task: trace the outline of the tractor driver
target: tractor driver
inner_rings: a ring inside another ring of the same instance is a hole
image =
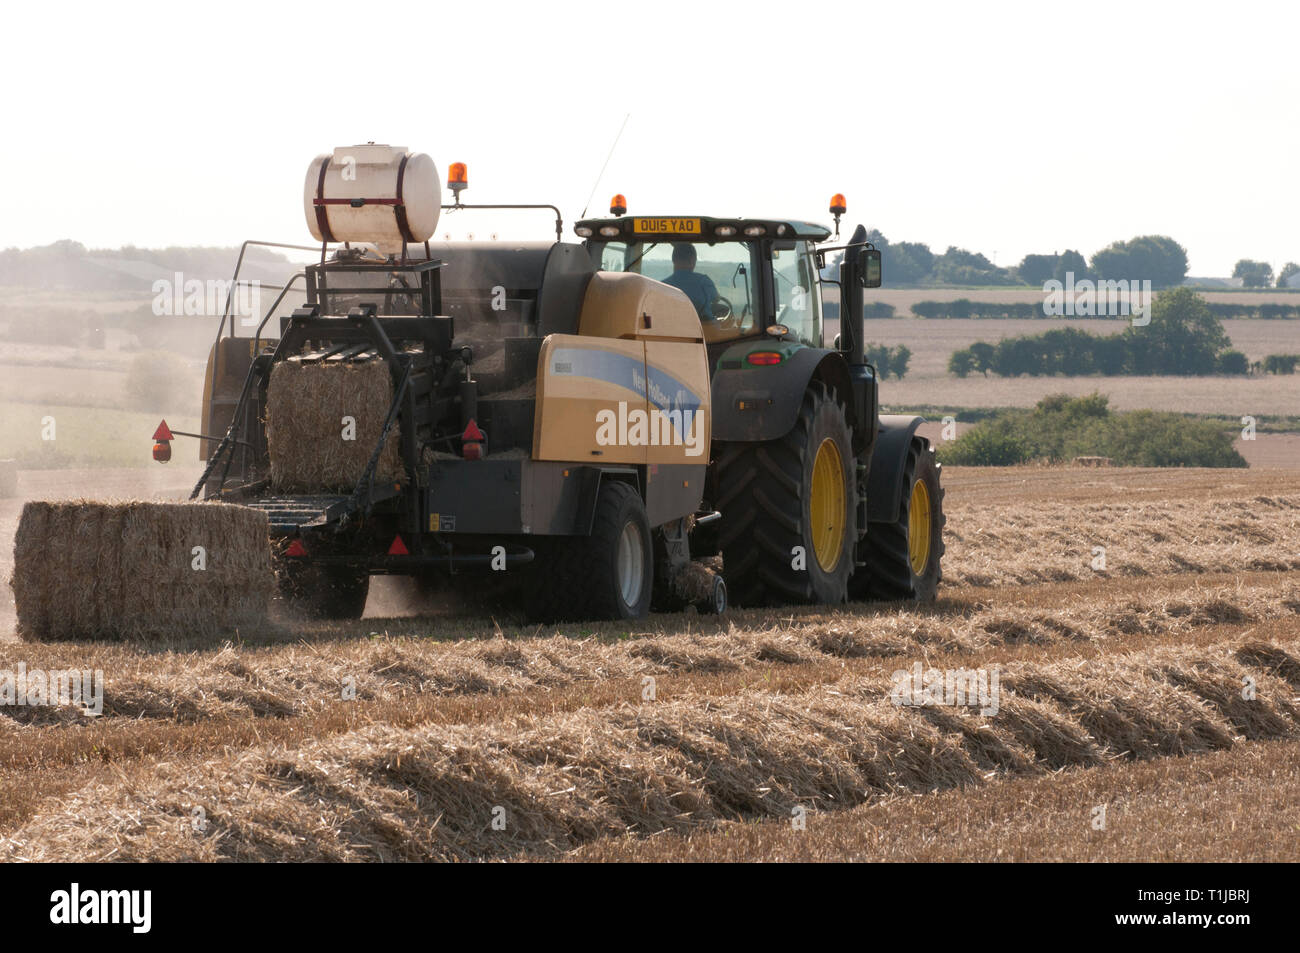
[[[683,291],[691,301],[702,320],[709,321],[714,319],[712,308],[715,300],[719,297],[717,289],[712,279],[705,275],[696,273],[697,251],[692,243],[674,243],[672,254],[673,274],[664,279],[664,283]]]

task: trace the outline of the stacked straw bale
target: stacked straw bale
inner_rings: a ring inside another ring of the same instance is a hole
[[[281,492],[352,491],[360,479],[379,438],[395,390],[387,364],[377,360],[358,363],[328,362],[305,364],[293,359],[278,363],[272,368],[267,395],[266,430],[273,488]],[[395,422],[375,470],[375,483],[399,482],[406,479],[400,453],[400,427]],[[355,439],[344,440],[344,416],[355,419]]]
[[[13,587],[18,619],[18,635],[26,641],[197,638],[231,635],[237,628],[256,625],[266,614],[273,577],[266,514],[245,507],[214,503],[89,502],[26,502],[15,537]],[[195,547],[203,547],[206,568],[196,569]]]

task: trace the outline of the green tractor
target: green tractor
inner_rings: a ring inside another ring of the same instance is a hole
[[[879,414],[877,373],[864,357],[863,290],[881,285],[881,256],[860,225],[847,243],[834,244],[829,228],[803,221],[692,216],[627,216],[625,199],[616,196],[609,218],[585,219],[576,224],[597,270],[639,273],[683,290],[701,317],[710,364],[713,413],[712,450],[701,517],[697,517],[689,542],[692,557],[721,554],[730,601],[742,606],[870,600],[934,600],[941,577],[943,493],[934,447],[916,432],[922,417]],[[825,346],[826,285],[837,286],[840,333]],[[831,252],[842,252],[837,282],[821,278]],[[838,194],[829,208],[838,226],[846,204]]]
[[[318,616],[355,618],[363,613],[371,574],[404,574],[483,599],[519,602],[534,618],[631,618],[692,604],[709,613],[740,605],[934,599],[941,576],[943,495],[934,449],[917,431],[921,417],[879,416],[877,373],[864,357],[863,289],[881,284],[881,257],[860,226],[846,243],[837,243],[843,196],[831,201],[837,229],[793,220],[628,215],[619,195],[608,217],[577,222],[582,244],[565,242],[558,210],[548,205],[464,205],[465,166],[454,163],[447,183],[455,202],[441,205],[432,160],[399,147],[365,143],[316,157],[304,182],[304,211],[321,256],[287,284],[250,334],[240,335],[228,306],[208,362],[201,453],[208,464],[193,493],[264,510],[275,542],[278,581],[286,601]],[[269,410],[279,374],[360,373],[380,364],[389,371],[392,390],[313,414]],[[431,243],[439,213],[502,208],[555,210],[555,241]],[[305,487],[276,473],[324,448],[339,450],[338,419],[361,421],[355,471]],[[838,287],[839,335],[823,327],[831,296],[823,285]],[[302,281],[306,300],[286,316],[279,309]],[[315,425],[292,442],[271,434],[270,420],[283,430]],[[381,479],[378,464],[392,443],[399,466]],[[155,458],[171,457],[165,424],[155,435]],[[829,254],[841,253],[838,281],[823,280]],[[363,175],[330,174],[354,161]]]

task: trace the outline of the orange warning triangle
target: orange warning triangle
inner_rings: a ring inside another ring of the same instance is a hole
[[[152,439],[156,441],[170,441],[175,439],[164,418],[160,423],[154,434]]]
[[[388,550],[388,555],[410,555],[408,550],[399,534],[394,539]]]

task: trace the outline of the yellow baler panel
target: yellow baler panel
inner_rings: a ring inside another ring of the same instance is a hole
[[[628,410],[646,411],[644,345],[641,341],[554,334],[544,340],[539,356],[533,451],[533,459],[576,462],[646,464],[647,446],[619,445],[616,431],[614,443],[597,441],[603,411],[619,414],[621,405]]]
[[[597,272],[590,281],[584,299],[579,324],[579,334],[585,337],[660,339],[684,341],[703,341],[703,333],[698,315],[686,295],[678,289],[635,273]]]
[[[538,377],[539,383],[534,432],[534,459],[573,462],[651,464],[708,464],[711,434],[707,353],[699,343],[628,340],[556,334],[546,337],[539,356]]]
[[[658,429],[658,439],[648,449],[648,461],[653,464],[708,463],[711,435],[711,394],[706,350],[702,344],[650,340],[645,342],[647,363],[648,403]]]

